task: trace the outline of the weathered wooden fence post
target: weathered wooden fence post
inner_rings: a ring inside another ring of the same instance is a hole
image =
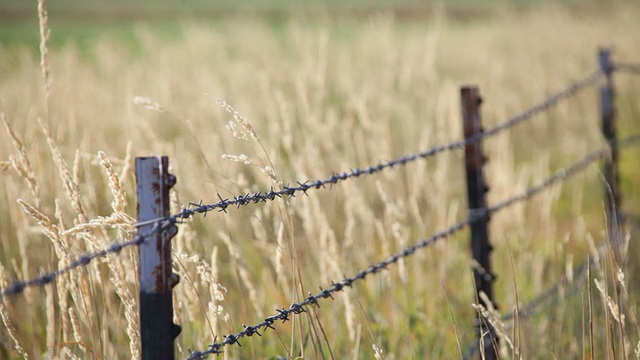
[[[492,285],[495,277],[491,269],[490,255],[492,248],[489,242],[488,231],[488,215],[482,215],[486,208],[485,194],[488,190],[484,178],[483,165],[486,160],[482,150],[482,142],[478,140],[467,144],[465,148],[465,163],[467,182],[469,216],[479,216],[470,226],[471,230],[471,248],[474,264],[473,269],[477,300],[488,310],[489,306],[479,294],[484,293],[491,302],[491,306],[496,307],[493,296]],[[466,141],[481,135],[482,129],[479,108],[482,101],[477,87],[473,86],[461,87],[461,96],[464,136]],[[498,344],[494,329],[480,313],[478,319],[478,337],[480,352],[484,353],[485,359],[492,360],[498,358],[497,353]]]
[[[139,247],[140,317],[142,360],[158,359],[163,360],[174,360],[174,340],[180,332],[180,327],[173,322],[172,288],[178,283],[178,276],[172,273],[171,258],[171,238],[177,234],[177,228],[174,224],[162,231],[157,232],[147,239]],[[138,230],[140,234],[148,233],[156,224],[148,221],[170,216],[169,189],[176,183],[176,178],[168,172],[168,156],[160,157],[136,157],[137,214],[139,222],[149,222],[148,224],[139,226]]]
[[[605,80],[600,87],[600,106],[601,124],[602,132],[610,148],[610,155],[604,159],[603,168],[604,177],[606,182],[604,192],[606,208],[607,228],[609,234],[610,244],[615,256],[616,260],[619,264],[623,261],[622,249],[623,235],[621,230],[623,223],[623,217],[620,211],[620,202],[618,164],[618,156],[616,122],[615,93],[613,78],[614,65],[612,61],[612,51],[608,48],[600,48],[598,54],[599,67],[605,76]]]

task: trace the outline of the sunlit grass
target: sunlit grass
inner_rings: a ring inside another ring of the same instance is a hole
[[[554,6],[527,12],[506,12],[462,24],[439,12],[426,22],[406,21],[387,15],[330,19],[292,18],[277,26],[258,17],[238,16],[214,24],[184,23],[170,41],[152,27],[138,26],[125,36],[96,36],[86,43],[62,42],[50,48],[47,60],[51,78],[50,102],[46,103],[39,59],[32,46],[11,43],[0,47],[0,107],[7,124],[0,147],[1,174],[0,221],[2,285],[60,267],[78,255],[130,237],[135,205],[134,156],[168,154],[176,178],[174,212],[191,202],[216,202],[219,198],[266,190],[386,160],[462,138],[458,87],[477,83],[483,96],[482,114],[485,127],[493,126],[595,70],[598,45],[613,45],[616,59],[640,62],[640,8],[623,5],[589,13]],[[255,323],[298,300],[466,217],[466,203],[462,153],[456,152],[295,197],[197,217],[183,225],[173,242],[175,270],[183,279],[174,291],[176,321],[184,328],[176,342],[181,359],[192,349],[204,350],[211,341]],[[466,231],[439,243],[288,322],[224,350],[226,358],[266,358],[277,355],[293,358],[371,358],[382,353],[390,358],[458,358],[458,334],[463,354],[474,339],[474,294]],[[5,300],[6,324],[0,331],[0,358],[19,358],[16,343],[33,359],[47,353],[68,358],[130,358],[138,351],[136,326],[136,250],[130,249],[61,278],[54,285]],[[598,246],[605,244],[601,175],[596,165],[579,176],[491,219],[497,303],[505,313],[543,291],[592,254],[588,238]],[[601,146],[596,89],[591,89],[525,124],[485,142],[490,204],[519,193]],[[610,351],[631,356],[640,336],[632,314],[638,302],[637,267],[632,261],[626,274],[627,332],[610,342],[603,331],[596,331],[593,347],[585,333],[592,319],[597,329],[617,326],[593,281],[593,313],[588,314],[585,278],[575,293],[566,292],[544,311],[519,322],[509,335],[524,358],[560,358],[603,357]],[[640,78],[617,74],[621,135],[638,132]],[[638,173],[634,156],[621,157],[625,209],[637,217]],[[592,277],[614,289],[611,266],[592,270]],[[632,238],[631,254],[638,254]]]

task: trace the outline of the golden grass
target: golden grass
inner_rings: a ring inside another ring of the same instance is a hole
[[[490,18],[461,24],[441,13],[426,22],[405,22],[383,14],[367,18],[289,19],[276,28],[259,18],[233,18],[216,25],[185,24],[179,40],[166,40],[144,26],[135,31],[139,52],[124,51],[121,40],[106,36],[82,52],[73,44],[57,49],[46,49],[47,18],[41,8],[42,63],[24,47],[0,48],[0,108],[6,128],[0,143],[0,243],[1,286],[64,266],[86,252],[132,238],[135,209],[133,157],[166,153],[178,181],[172,198],[175,211],[191,201],[216,202],[218,193],[227,197],[329,176],[332,172],[361,167],[460,138],[459,85],[477,83],[484,98],[482,112],[486,128],[494,125],[594,70],[598,45],[613,45],[616,59],[640,62],[640,8],[621,4],[592,12],[553,7],[497,14]],[[182,278],[174,292],[174,314],[183,331],[176,341],[180,358],[248,325],[349,275],[466,216],[462,153],[456,152],[288,199],[199,216],[182,225],[173,243],[174,269]],[[411,257],[288,322],[224,350],[223,358],[263,358],[280,355],[290,358],[457,358],[474,339],[474,296],[467,234],[461,233]],[[0,358],[138,358],[140,350],[137,311],[137,251],[130,248],[60,277],[54,286],[29,290],[0,304]],[[511,312],[555,282],[605,242],[601,177],[597,167],[491,218],[496,301],[500,312]],[[491,309],[483,309],[501,330],[503,356],[518,358],[569,358],[640,357],[640,334],[635,314],[639,300],[637,263],[618,270],[606,253],[588,279],[573,279],[581,285],[575,293],[567,289],[542,313],[503,323]],[[514,195],[603,144],[598,128],[597,91],[589,90],[543,115],[485,143],[490,204]],[[621,134],[638,132],[640,78],[616,74]],[[637,149],[623,154],[624,208],[637,216],[640,175],[633,160]],[[637,253],[634,230],[630,234],[630,257]]]

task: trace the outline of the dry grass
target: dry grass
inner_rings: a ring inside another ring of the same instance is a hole
[[[186,23],[180,40],[167,41],[143,26],[134,33],[141,47],[137,53],[124,50],[119,40],[106,36],[88,47],[89,60],[73,45],[43,51],[42,62],[24,47],[0,48],[0,108],[6,128],[0,146],[0,256],[2,288],[15,279],[23,279],[64,266],[85,251],[94,251],[131,237],[136,207],[132,157],[166,153],[178,182],[173,193],[175,206],[257,191],[377,162],[461,138],[458,86],[475,82],[486,100],[482,110],[485,126],[492,126],[595,69],[597,46],[613,44],[616,58],[640,62],[640,8],[620,5],[590,14],[550,7],[529,12],[496,14],[492,19],[458,24],[441,14],[425,23],[405,22],[383,15],[359,19],[289,19],[277,28],[258,18],[235,18],[213,26]],[[181,357],[247,325],[344,277],[466,216],[462,153],[453,153],[300,196],[199,217],[182,225],[174,243],[174,268],[182,279],[175,290],[174,311],[183,330],[176,342]],[[223,358],[261,358],[279,354],[288,358],[456,358],[473,339],[474,299],[467,235],[461,233],[356,286],[318,308],[226,350]],[[31,289],[0,304],[0,358],[98,358],[138,358],[140,352],[137,311],[136,250],[130,249],[68,274],[46,289]],[[595,166],[584,174],[491,218],[498,310],[509,312],[545,289],[604,242],[602,179]],[[639,358],[640,334],[636,320],[639,266],[633,263],[619,271],[606,254],[575,293],[567,290],[541,314],[504,323],[485,308],[500,327],[505,358]],[[520,192],[603,143],[598,130],[596,91],[591,89],[542,116],[486,143],[491,204]],[[640,78],[618,75],[620,132],[638,132]],[[624,208],[638,216],[638,150],[623,154]],[[631,231],[630,257],[639,251]]]

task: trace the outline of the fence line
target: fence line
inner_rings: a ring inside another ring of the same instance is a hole
[[[17,281],[8,286],[0,294],[0,302],[9,296],[21,294],[27,287],[46,285],[54,281],[57,277],[65,274],[77,268],[86,266],[95,259],[105,257],[110,254],[117,254],[125,248],[142,244],[145,240],[157,233],[164,231],[177,222],[177,218],[170,217],[154,223],[151,229],[144,233],[137,234],[132,240],[125,242],[115,242],[108,247],[100,251],[92,253],[87,253],[82,255],[65,267],[46,273],[25,281]]]
[[[461,149],[511,128],[556,105],[562,100],[567,99],[590,86],[595,84],[603,73],[599,70],[575,82],[563,90],[549,97],[521,113],[508,119],[502,123],[466,139],[452,142],[444,145],[436,146],[424,151],[406,155],[390,161],[337,174],[323,180],[297,182],[298,186],[291,187],[287,186],[278,191],[271,190],[264,193],[260,192],[236,196],[231,200],[225,199],[219,194],[220,201],[212,204],[190,203],[196,207],[183,209],[176,215],[180,218],[188,218],[198,213],[205,214],[214,210],[225,212],[229,206],[243,206],[253,203],[272,201],[283,196],[288,196],[292,197],[301,192],[305,195],[308,190],[323,188],[327,185],[332,185],[345,180],[363,175],[371,175],[396,166],[400,166],[417,160],[431,157],[443,152]],[[148,222],[135,224],[139,226]]]
[[[306,194],[308,190],[323,188],[327,185],[332,185],[348,179],[377,173],[395,166],[401,166],[420,159],[425,159],[447,151],[462,149],[466,146],[480,141],[515,126],[556,105],[562,100],[570,98],[582,90],[594,84],[603,73],[599,70],[575,82],[569,86],[519,114],[490,129],[464,140],[455,141],[447,144],[433,147],[424,151],[403,156],[394,160],[333,175],[323,180],[297,182],[299,186],[285,187],[277,192],[273,188],[269,191],[235,196],[231,199],[227,199],[218,194],[220,201],[211,204],[191,203],[189,208],[184,208],[178,213],[165,218],[160,218],[133,224],[137,227],[154,224],[152,228],[146,232],[135,235],[132,240],[120,243],[116,242],[101,251],[80,255],[78,259],[63,268],[46,273],[25,281],[17,281],[6,287],[0,294],[0,301],[6,297],[21,294],[27,287],[47,285],[60,276],[80,267],[87,266],[93,259],[105,257],[110,254],[117,254],[125,248],[140,245],[148,238],[159,232],[163,231],[182,220],[198,214],[205,216],[209,212],[215,210],[226,212],[227,208],[231,206],[241,207],[254,203],[270,201],[286,196],[292,197],[300,193]]]
[[[297,303],[292,303],[289,308],[276,309],[278,314],[266,318],[260,323],[253,326],[243,325],[244,330],[235,334],[227,335],[222,342],[215,342],[209,346],[209,350],[201,351],[193,351],[187,359],[189,360],[204,359],[207,355],[219,353],[224,346],[238,344],[240,339],[244,337],[249,337],[255,334],[260,335],[259,330],[273,329],[273,324],[278,320],[286,322],[291,314],[299,314],[305,311],[304,307],[311,305],[319,306],[318,300],[332,297],[333,293],[339,292],[352,285],[356,281],[364,279],[368,275],[377,273],[400,260],[414,254],[417,250],[428,247],[440,239],[446,238],[463,229],[467,226],[481,219],[486,219],[495,213],[530,198],[551,186],[583,171],[590,165],[604,156],[609,152],[606,147],[598,151],[592,152],[577,162],[556,172],[556,174],[537,185],[520,194],[500,202],[496,205],[473,212],[466,219],[415,244],[399,252],[376,264],[370,265],[367,269],[359,271],[356,275],[344,279],[336,283],[332,283],[330,288],[322,290],[314,296],[310,294],[304,301]],[[640,133],[624,139],[617,144],[618,147],[625,147],[640,143]]]
[[[527,318],[539,312],[539,307],[548,300],[554,298],[564,289],[569,285],[572,292],[577,290],[582,283],[576,280],[586,274],[587,268],[595,264],[595,259],[589,256],[588,260],[583,263],[573,271],[570,277],[565,275],[559,280],[546,290],[532,299],[523,306],[518,306],[515,311],[506,313],[500,316],[499,320],[503,322],[512,320],[515,316],[519,319]],[[475,341],[468,349],[462,360],[468,360],[480,349],[481,341]],[[485,351],[490,343],[485,342]]]
[[[593,266],[597,266],[599,255],[609,248],[606,245],[594,252],[595,256],[591,256],[579,266],[573,270],[570,276],[565,275],[544,291],[528,301],[525,305],[517,307],[516,311],[504,313],[499,319],[501,321],[509,321],[516,317],[519,319],[527,318],[541,311],[539,307],[549,300],[557,297],[561,290],[566,289],[568,284],[571,294],[584,285],[578,280],[588,273],[587,269]],[[480,342],[476,341],[469,348],[463,359],[467,360],[480,348]]]
[[[298,186],[286,186],[281,190],[239,195],[230,200],[218,195],[220,201],[213,204],[192,204],[173,215],[136,223],[135,226],[151,226],[149,230],[136,234],[131,241],[114,243],[101,251],[81,255],[67,266],[25,281],[18,281],[6,287],[0,294],[0,302],[10,296],[20,294],[28,287],[45,285],[51,283],[58,277],[78,268],[88,265],[92,260],[121,252],[125,248],[143,244],[152,236],[166,231],[178,223],[197,214],[205,216],[208,212],[216,209],[224,213],[229,206],[241,207],[253,203],[271,201],[284,196],[292,197],[300,193],[306,194],[308,190],[317,189],[349,179],[372,174],[421,159],[425,159],[446,151],[461,149],[508,129],[531,118],[535,115],[552,107],[596,83],[604,73],[602,68],[573,83],[565,89],[549,97],[525,111],[488,130],[462,140],[434,147],[427,150],[403,156],[394,160],[333,175],[323,180],[297,182]],[[481,219],[486,219],[494,213],[530,198],[548,187],[580,172],[596,161],[609,154],[611,150],[629,146],[640,142],[640,133],[616,142],[609,141],[609,146],[589,154],[579,161],[568,167],[562,169],[546,180],[523,193],[505,200],[496,205],[471,211],[466,219],[415,244],[337,283],[332,282],[331,287],[322,290],[315,295],[311,294],[301,302],[292,304],[289,308],[276,309],[278,314],[264,319],[261,323],[253,326],[243,325],[244,331],[225,336],[223,342],[214,342],[206,351],[193,351],[188,359],[204,359],[210,354],[217,354],[226,345],[238,344],[241,338],[251,336],[269,328],[273,329],[273,324],[279,320],[286,322],[292,316],[306,311],[305,307],[312,305],[319,306],[318,300],[327,298],[369,275],[377,273],[403,258],[411,256],[418,250],[429,246],[440,239],[446,238]],[[640,64],[615,63],[609,70],[640,74]],[[546,292],[530,303],[534,307],[548,297]],[[559,285],[548,291],[561,287]]]

